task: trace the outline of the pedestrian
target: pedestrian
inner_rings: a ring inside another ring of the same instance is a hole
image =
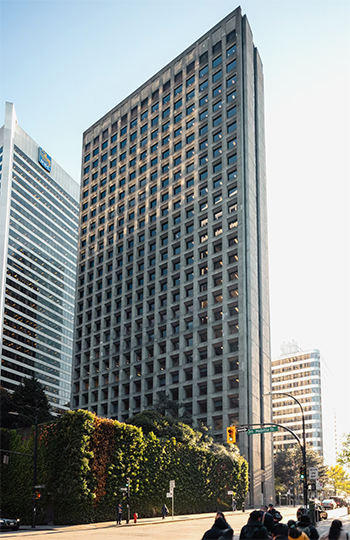
[[[118,525],[119,523],[121,526],[122,515],[123,511],[123,507],[121,503],[119,503],[117,507],[117,520],[116,524]]]
[[[255,510],[250,513],[248,523],[244,526],[242,528],[240,533],[239,540],[252,539],[258,539],[260,540],[269,539],[268,529],[263,525],[262,520],[262,515],[261,511]]]
[[[328,532],[324,533],[320,538],[320,540],[347,540],[350,538],[349,537],[348,533],[344,531],[342,522],[338,519],[334,519]]]
[[[283,519],[283,517],[280,512],[275,509],[273,504],[270,503],[268,506],[268,513],[272,515],[274,522],[277,523]]]
[[[260,509],[262,516],[262,522],[268,531],[269,535],[271,533],[273,528],[275,524],[274,520],[271,514],[267,512],[268,508],[266,505],[262,505],[261,504]]]
[[[227,522],[225,517],[223,513],[219,511],[216,515],[213,526],[209,530],[204,533],[202,540],[216,540],[220,538],[220,540],[232,540],[234,532],[230,526]]]
[[[275,524],[273,529],[272,532],[272,536],[274,540],[288,540],[288,527],[286,524],[280,523],[276,523],[278,524]]]
[[[233,497],[232,499],[232,508],[233,512],[236,511],[237,505],[237,503],[235,499]]]
[[[296,514],[297,520],[297,521],[301,521],[300,520],[301,515],[307,514],[308,515],[309,513],[307,508],[301,507],[299,508],[298,509]]]
[[[297,526],[297,522],[293,520],[289,520],[288,522],[288,526],[289,530],[288,537],[291,540],[308,540],[308,537],[305,532],[301,531]]]
[[[311,521],[309,515],[305,514],[304,514],[300,516],[300,519],[297,524],[297,527],[308,536],[310,540],[318,540],[319,536],[317,529],[311,524]]]
[[[164,503],[161,511],[162,515],[162,519],[166,519],[164,518],[167,516],[169,512],[167,507]]]

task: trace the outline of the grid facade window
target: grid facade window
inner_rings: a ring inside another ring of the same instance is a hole
[[[246,61],[241,36],[236,40],[235,18],[228,16],[226,23],[217,28],[163,70],[84,134],[82,166],[82,206],[80,224],[79,297],[75,331],[81,350],[76,352],[76,360],[83,369],[95,362],[101,374],[107,373],[104,362],[108,362],[109,389],[106,414],[122,421],[155,403],[159,389],[180,401],[193,416],[195,425],[207,424],[213,428],[214,438],[221,441],[226,426],[244,419],[240,405],[239,380],[246,376],[247,370],[241,368],[247,360],[243,333],[250,293],[246,297],[246,259],[250,246],[246,228],[246,213],[255,206],[245,199],[248,182],[256,190],[256,180],[242,166],[244,160],[245,106],[253,118],[256,113],[255,102],[247,103],[242,98],[245,82],[242,78]],[[97,406],[98,415],[105,411],[90,389],[86,392],[81,385],[74,393],[75,408]],[[92,274],[92,282],[100,278],[102,289],[91,294],[87,291]],[[137,383],[129,384],[130,374],[137,373]],[[105,333],[108,319],[110,329],[107,349]],[[250,148],[248,156],[262,155]],[[125,407],[126,383],[129,400]],[[89,228],[97,220],[96,231]],[[86,328],[91,328],[88,341]]]

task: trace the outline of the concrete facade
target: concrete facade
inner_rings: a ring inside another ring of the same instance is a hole
[[[159,390],[185,405],[182,410],[193,417],[195,426],[202,424],[209,426],[216,441],[226,440],[226,426],[271,421],[271,407],[261,395],[271,391],[264,118],[263,70],[247,19],[238,8],[85,132],[83,138],[82,174],[75,333],[76,341],[73,376],[73,409],[84,408],[122,421],[155,404]],[[237,444],[250,463],[251,489],[248,502],[254,506],[274,498],[271,434],[248,436],[241,433]]]
[[[322,406],[321,391],[321,362],[320,351],[316,349],[303,351],[294,342],[282,346],[280,356],[272,361],[272,391],[288,393],[294,396],[300,403],[303,408],[305,419],[306,444],[322,455],[323,451]],[[272,401],[274,422],[284,425],[293,431],[302,441],[302,415],[299,405],[286,396],[275,394]],[[274,433],[274,447],[275,451],[294,447],[296,443],[295,439],[287,431]]]
[[[23,378],[35,375],[44,387],[53,411],[57,413],[68,409],[70,404],[76,264],[79,185],[53,160],[19,127],[13,103],[6,103],[5,124],[0,130],[0,317],[1,352],[0,385],[12,392]],[[39,163],[39,158],[43,162],[45,157],[49,171]]]

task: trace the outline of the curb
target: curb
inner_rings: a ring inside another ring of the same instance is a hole
[[[178,515],[174,515],[174,519],[170,516],[164,520],[160,517],[150,518],[142,518],[138,519],[137,523],[134,523],[132,518],[128,524],[124,523],[119,527],[132,527],[144,525],[160,524],[166,522],[178,522],[202,519],[213,519],[215,515],[215,512],[208,512],[210,513]],[[33,530],[30,525],[22,525],[19,530],[19,531],[57,531],[61,530],[63,531],[68,529],[72,530],[91,529],[114,528],[118,527],[115,521],[111,521],[107,522],[90,523],[75,525],[39,525]],[[232,510],[224,513],[229,517],[242,515],[246,515],[248,520],[249,514],[254,508],[246,508],[245,512],[241,511],[241,510],[233,512]],[[289,509],[294,507],[279,507],[275,506],[283,511],[283,509]]]
[[[119,526],[114,521],[74,525],[39,525],[33,530],[30,525],[24,525],[20,527],[19,531],[30,531],[41,530],[54,531],[65,530],[68,528],[72,530],[79,528],[80,529],[84,528],[88,529],[103,528],[117,528],[115,527],[127,528],[144,525],[161,524],[165,522],[172,522],[187,521],[201,519],[213,519],[215,512],[211,512],[206,514],[175,515],[173,520],[170,515],[166,520],[159,517],[153,518],[139,518],[136,524],[131,518],[129,524],[124,523]],[[231,512],[226,512],[226,516],[239,515],[245,514],[241,511],[236,511],[235,513]],[[244,513],[248,515],[248,511]]]

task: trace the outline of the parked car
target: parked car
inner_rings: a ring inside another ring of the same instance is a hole
[[[332,499],[326,499],[322,501],[322,505],[323,505],[325,509],[333,509],[337,508],[337,506],[336,502]]]
[[[336,503],[337,507],[343,507],[347,505],[346,503],[346,499],[344,497],[336,496],[331,496],[330,498]]]
[[[0,530],[18,530],[20,526],[20,519],[2,517],[1,515],[0,520]]]

